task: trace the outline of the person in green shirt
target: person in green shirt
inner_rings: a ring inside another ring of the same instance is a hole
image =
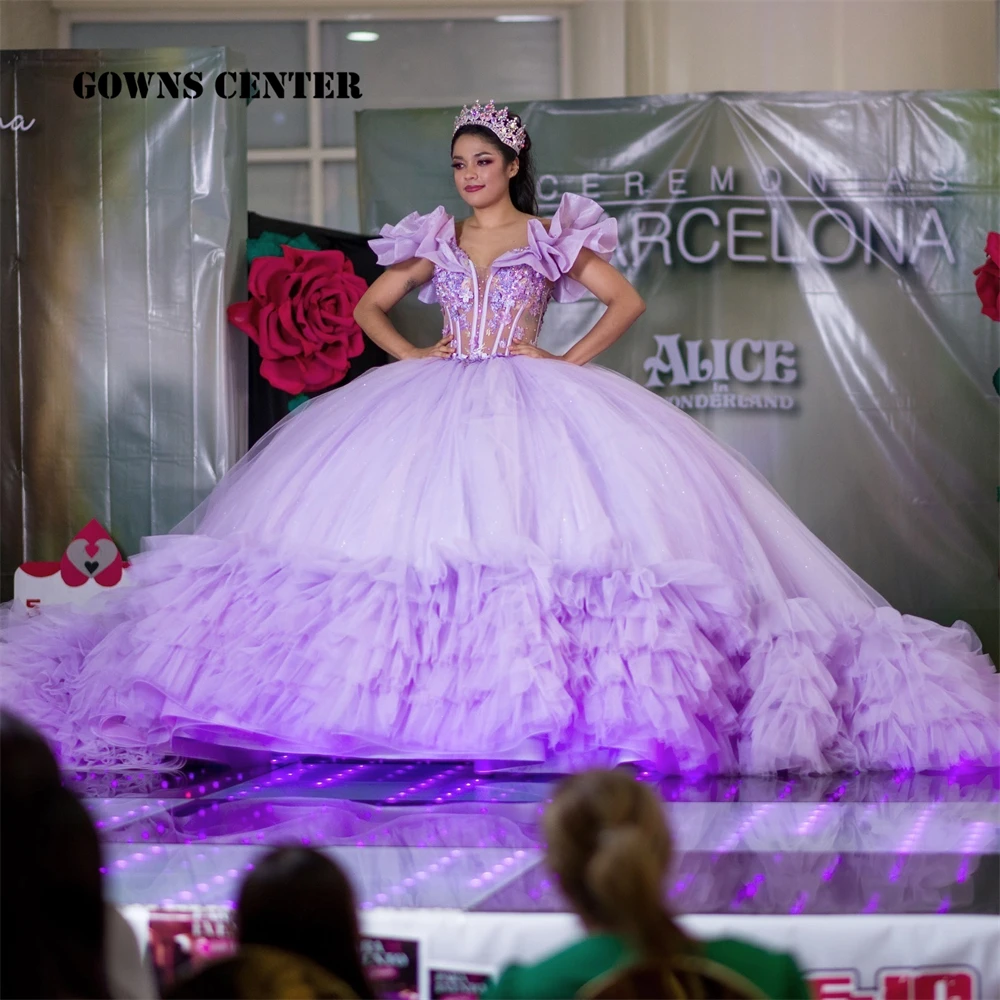
[[[695,941],[683,932],[664,906],[662,888],[674,850],[659,799],[651,789],[623,771],[597,769],[574,775],[561,782],[543,820],[547,863],[588,933],[583,939],[533,965],[510,965],[484,995],[484,1000],[558,1000],[562,998],[640,995],[682,998],[700,996],[782,1000],[808,1000],[812,996],[792,956],[766,950],[738,940]]]

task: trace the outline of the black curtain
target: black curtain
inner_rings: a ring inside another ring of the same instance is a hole
[[[250,211],[248,215],[248,238],[256,238],[265,232],[274,232],[291,239],[304,233],[322,250],[340,250],[352,262],[355,272],[370,284],[383,272],[367,243],[368,237],[264,216]],[[257,344],[249,342],[249,397],[248,402],[249,442],[251,446],[288,413],[288,406],[292,396],[270,385],[259,373],[261,360]],[[366,337],[363,354],[351,360],[348,374],[334,389],[347,383],[368,369],[389,362],[389,356]],[[310,393],[311,398],[323,393]]]

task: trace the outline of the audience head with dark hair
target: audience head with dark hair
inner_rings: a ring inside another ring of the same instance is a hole
[[[4,961],[0,965],[0,994],[6,997],[100,998],[109,997],[104,953],[105,925],[100,846],[94,825],[80,801],[60,784],[57,762],[42,737],[23,721],[5,711],[0,716],[0,822],[2,826],[2,849],[0,853],[0,939]]]
[[[0,709],[0,792],[5,803],[28,801],[62,785],[57,762],[48,744],[39,733],[19,717],[4,709]]]
[[[344,981],[308,958],[287,951],[256,945],[243,946],[233,957],[210,963],[168,990],[165,995],[168,1000],[255,1000],[264,996],[276,1000],[355,1000],[356,994]]]
[[[304,956],[342,980],[359,998],[375,996],[365,976],[360,954],[360,937],[353,889],[343,870],[332,859],[311,848],[294,846],[277,848],[261,859],[242,885],[236,917],[239,946],[264,946]]]

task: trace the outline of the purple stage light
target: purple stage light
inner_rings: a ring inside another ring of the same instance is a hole
[[[789,914],[799,914],[804,910],[805,906],[809,899],[809,894],[803,890],[798,896],[792,905],[789,910]]]
[[[841,855],[837,855],[826,869],[822,873],[821,877],[823,881],[828,882],[832,879],[835,872],[841,861]]]
[[[98,797],[85,800],[102,832],[115,900],[155,904],[166,898],[182,903],[181,891],[214,905],[233,895],[247,861],[272,844],[295,842],[334,848],[355,881],[362,906],[441,906],[549,910],[566,905],[540,881],[539,820],[554,778],[474,772],[471,764],[412,764],[315,760],[307,763],[286,757],[273,767],[234,772],[209,764],[178,775],[147,775],[146,792],[134,793],[136,775],[119,776],[112,797],[107,774]],[[772,779],[650,780],[666,801],[677,844],[677,874],[666,890],[680,912],[728,912],[734,904],[743,912],[859,912],[872,905],[880,912],[952,912],[969,908],[981,855],[997,850],[995,800],[1000,778],[983,776],[899,774],[821,776],[776,782]],[[86,798],[88,781],[72,778]]]

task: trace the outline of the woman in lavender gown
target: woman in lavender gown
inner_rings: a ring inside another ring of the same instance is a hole
[[[372,245],[387,270],[370,288],[354,314],[369,336],[400,360],[311,402],[281,423],[230,472],[200,509],[173,534],[150,539],[132,569],[135,586],[94,609],[52,608],[32,619],[12,609],[3,651],[6,698],[52,737],[67,762],[143,763],[173,753],[208,756],[231,747],[342,756],[496,760],[553,769],[641,760],[666,773],[933,769],[997,761],[997,676],[967,626],[945,627],[894,611],[809,532],[748,464],[686,415],[621,375],[589,364],[644,311],[640,297],[607,262],[616,246],[616,225],[592,200],[566,193],[551,220],[536,219],[527,133],[507,110],[475,105],[458,118],[452,144],[455,185],[473,213],[459,225],[442,207],[386,227]],[[577,300],[589,290],[608,307],[594,328],[560,358],[536,345],[547,302]],[[417,350],[393,328],[386,311],[418,286],[421,301],[440,303],[445,331],[435,346]]]

